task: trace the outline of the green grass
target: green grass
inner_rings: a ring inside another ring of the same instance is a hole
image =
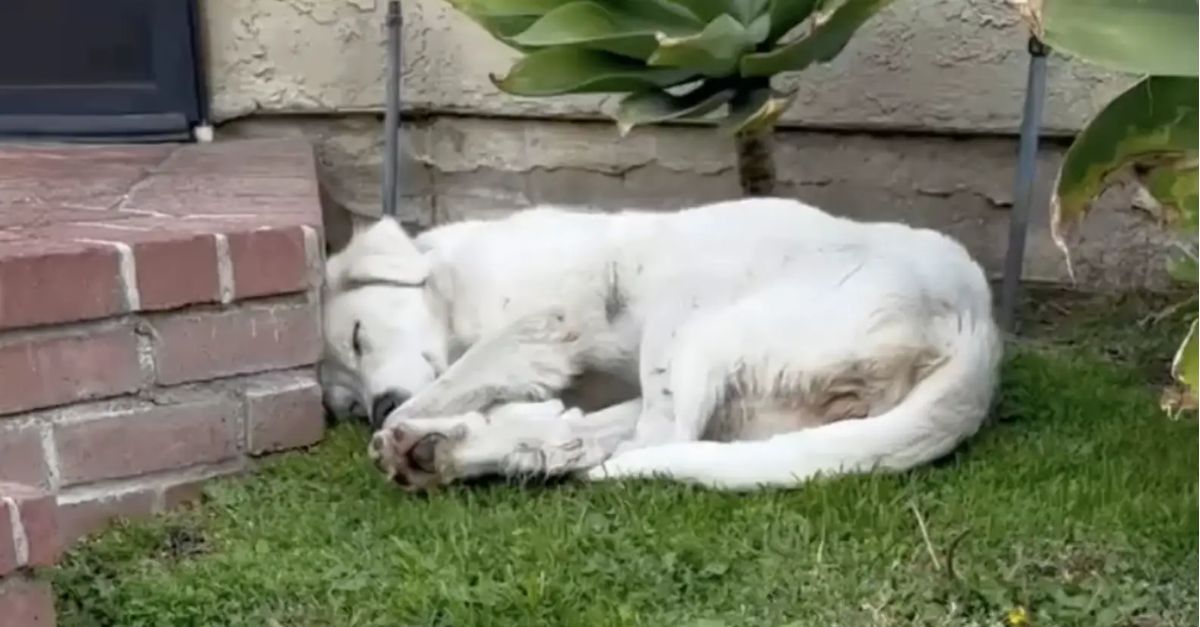
[[[62,625],[730,625],[998,625],[1012,608],[1026,607],[1032,625],[1196,625],[1197,592],[1197,425],[1194,415],[1172,421],[1158,410],[1158,389],[1146,379],[1159,374],[1182,327],[1176,320],[1141,329],[1132,322],[1145,307],[1135,304],[1035,315],[1026,339],[1010,349],[995,423],[950,459],[903,475],[854,477],[825,481],[796,490],[734,495],[663,484],[516,486],[498,484],[451,489],[420,499],[393,490],[373,472],[363,454],[366,434],[344,426],[310,454],[286,455],[263,464],[254,476],[214,483],[200,506],[145,523],[119,526],[78,546],[53,575]]]

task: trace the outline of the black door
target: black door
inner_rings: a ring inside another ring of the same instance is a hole
[[[193,128],[205,117],[198,64],[195,0],[0,0],[0,138],[100,141],[157,141],[189,139]]]

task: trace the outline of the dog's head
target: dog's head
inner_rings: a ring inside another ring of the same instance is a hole
[[[328,382],[326,401],[334,412],[354,413],[355,409],[367,415],[373,424],[380,424],[390,412],[427,385],[446,368],[448,357],[446,324],[439,316],[429,285],[431,263],[395,220],[384,218],[354,234],[345,249],[327,259],[325,278],[323,382]]]

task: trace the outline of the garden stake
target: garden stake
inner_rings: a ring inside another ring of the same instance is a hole
[[[1019,144],[1018,163],[1014,194],[1014,204],[1010,217],[1008,244],[1002,280],[1000,303],[1000,325],[1005,331],[1012,332],[1015,328],[1015,311],[1023,265],[1023,259],[1035,178],[1040,122],[1044,97],[1046,56],[1049,49],[1039,40],[1031,35],[1028,45],[1030,60]]]
[[[396,217],[398,212],[399,186],[398,162],[399,134],[401,60],[401,47],[402,19],[399,0],[390,0],[387,7],[386,20],[387,54],[387,71],[385,109],[385,138],[383,167],[382,212],[384,216]]]

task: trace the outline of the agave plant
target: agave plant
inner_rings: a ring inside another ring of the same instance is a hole
[[[541,97],[588,93],[624,94],[614,114],[622,135],[636,126],[675,120],[710,120],[723,116],[718,126],[735,138],[740,181],[746,194],[769,195],[774,185],[771,136],[773,126],[795,95],[773,90],[771,77],[831,60],[843,49],[855,31],[890,0],[448,0],[497,39],[525,54],[504,76],[491,78],[502,91],[519,96]]]
[[[1069,256],[1066,231],[1085,216],[1095,198],[1121,174],[1132,170],[1150,199],[1182,237],[1170,268],[1173,277],[1197,285],[1198,147],[1198,37],[1198,3],[1194,0],[1097,1],[1093,0],[1028,0],[1017,3],[1035,35],[1054,49],[1108,68],[1140,75],[1139,80],[1105,106],[1077,136],[1062,162],[1052,198],[1052,233],[1057,244]],[[1172,366],[1173,375],[1192,392],[1182,402],[1195,408],[1198,374],[1197,326],[1193,302],[1191,329],[1178,350]]]

